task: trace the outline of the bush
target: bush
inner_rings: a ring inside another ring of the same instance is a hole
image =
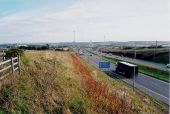
[[[23,51],[19,49],[11,49],[7,51],[6,50],[6,54],[5,57],[8,58],[19,56],[22,56],[23,55]]]

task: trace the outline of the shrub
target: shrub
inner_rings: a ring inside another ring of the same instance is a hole
[[[22,56],[23,55],[23,51],[19,49],[11,49],[7,51],[6,50],[6,54],[5,57],[8,58],[19,56]]]

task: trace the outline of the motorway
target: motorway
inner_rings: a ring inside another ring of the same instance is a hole
[[[142,60],[140,59],[136,59],[127,57],[114,55],[110,54],[102,53],[98,54],[100,53],[97,54],[102,55],[106,57],[119,59],[120,60],[124,60],[128,62],[134,62],[132,63],[137,64],[149,66],[160,69],[164,70],[168,70],[170,69],[166,68],[166,64],[157,63],[149,61]]]
[[[169,88],[170,84],[168,83],[157,79],[146,75],[144,74],[139,73],[137,77],[135,79],[135,88],[136,88],[159,100],[169,105],[170,101],[169,100]],[[133,85],[133,78],[124,78],[124,77],[119,75],[114,72],[115,70],[115,66],[112,62],[111,64],[110,73],[114,79],[114,77],[118,77],[122,80],[126,82],[131,85]],[[94,55],[90,56],[92,54],[89,54],[89,53],[85,51],[83,57],[84,58],[96,65],[98,66],[98,65],[101,60],[102,59],[98,56]]]

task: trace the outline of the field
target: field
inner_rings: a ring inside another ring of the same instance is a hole
[[[41,51],[27,51],[23,57],[22,55],[22,67],[21,74],[17,74],[13,76],[9,76],[5,79],[1,85],[0,92],[0,114],[11,113],[45,113],[68,114],[131,114],[164,114],[168,113],[168,106],[140,92],[133,92],[132,88],[123,82],[117,79],[113,79],[108,76],[90,63],[80,58],[79,56],[72,52]]]

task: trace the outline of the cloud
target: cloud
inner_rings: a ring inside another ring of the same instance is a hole
[[[54,42],[69,41],[73,41],[73,30],[76,30],[76,41],[103,41],[103,37],[105,34],[107,40],[121,41],[134,40],[167,40],[170,35],[168,28],[170,28],[170,17],[168,13],[170,13],[169,4],[169,0],[144,0],[140,1],[136,0],[79,0],[74,4],[64,8],[65,9],[59,10],[54,7],[49,7],[42,9],[32,9],[34,10],[20,12],[6,16],[0,18],[0,41],[5,42]]]

